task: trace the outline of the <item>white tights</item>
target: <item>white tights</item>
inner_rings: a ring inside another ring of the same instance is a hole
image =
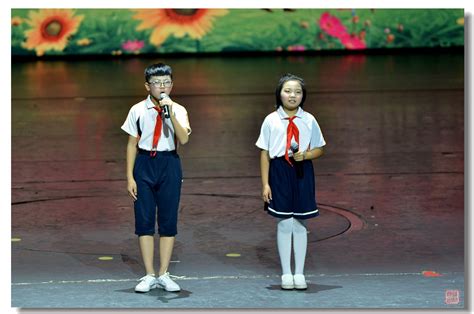
[[[295,274],[303,274],[307,247],[307,234],[306,223],[305,221],[292,218],[280,219],[277,225],[277,243],[283,274],[292,274],[291,269],[291,257],[292,237],[293,235],[293,247],[295,263]]]

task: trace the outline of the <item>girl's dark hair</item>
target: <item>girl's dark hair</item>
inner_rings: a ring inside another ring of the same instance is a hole
[[[303,93],[302,99],[300,105],[298,106],[302,107],[306,98],[306,92],[305,83],[303,79],[295,75],[288,73],[287,73],[280,78],[279,82],[275,91],[276,101],[276,108],[278,108],[283,105],[281,99],[281,91],[283,87],[284,84],[289,81],[298,81],[301,86]]]
[[[145,81],[149,83],[149,79],[153,76],[162,76],[169,75],[173,80],[172,71],[172,70],[170,66],[163,63],[156,63],[158,64],[153,64],[147,67],[144,72],[145,76]]]

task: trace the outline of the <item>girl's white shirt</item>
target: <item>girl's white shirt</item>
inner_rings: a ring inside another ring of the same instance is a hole
[[[289,122],[289,117],[282,107],[281,105],[277,110],[271,113],[264,119],[256,146],[269,152],[270,158],[283,157],[285,154],[287,135],[287,130]],[[318,123],[313,115],[299,107],[295,115],[296,117],[293,121],[297,127],[299,132],[299,151],[311,150],[315,148],[324,147],[326,143]]]

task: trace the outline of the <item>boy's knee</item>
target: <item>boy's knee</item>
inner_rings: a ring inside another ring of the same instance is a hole
[[[159,227],[159,228],[158,232],[161,237],[173,237],[177,235],[177,228],[175,227],[164,227],[166,228]]]
[[[135,233],[136,235],[140,237],[143,236],[154,236],[155,232],[153,229],[153,231],[149,230],[140,229],[136,228]]]

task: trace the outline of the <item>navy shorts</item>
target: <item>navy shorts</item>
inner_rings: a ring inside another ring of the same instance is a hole
[[[180,159],[176,151],[168,152],[158,152],[155,157],[151,157],[149,152],[144,151],[140,151],[136,158],[133,173],[137,186],[137,199],[134,203],[135,217],[135,234],[140,236],[145,235],[154,235],[156,223],[158,223],[158,233],[162,236],[175,236],[177,233],[177,222],[182,180],[182,171]]]
[[[272,193],[272,199],[269,203],[265,203],[265,209],[270,215],[280,218],[289,218],[293,217],[299,219],[306,219],[318,216],[319,212],[316,202],[315,191],[315,181],[313,165],[311,160],[304,160],[296,163],[291,157],[293,167],[288,163],[284,157],[278,157],[270,160],[269,179],[269,183]]]

